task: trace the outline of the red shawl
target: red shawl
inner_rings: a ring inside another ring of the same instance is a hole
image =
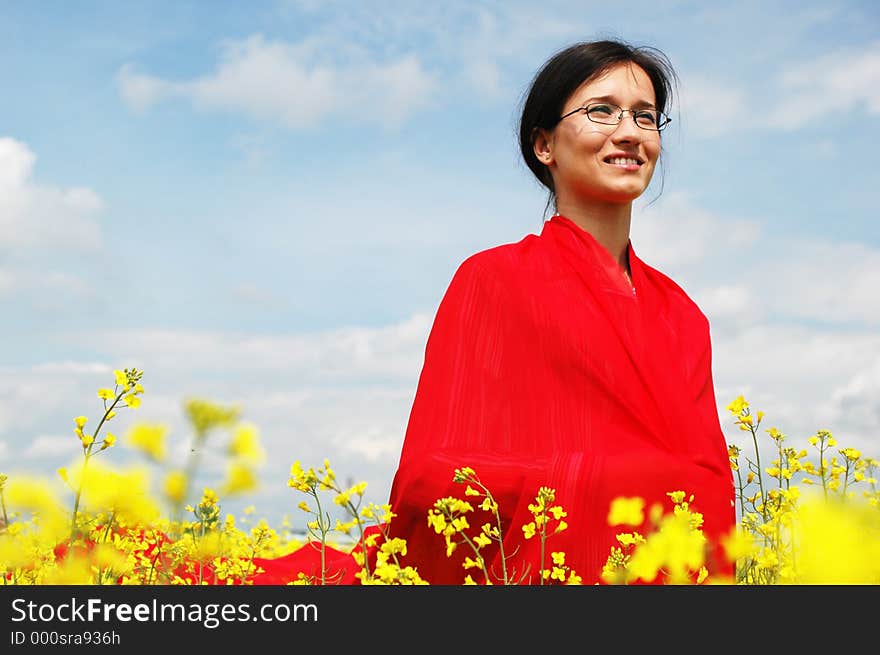
[[[716,550],[709,572],[730,575],[733,567],[721,557],[718,539],[735,525],[734,486],[713,388],[709,320],[681,288],[669,278],[640,260],[629,243],[631,287],[614,258],[587,232],[558,214],[545,223],[541,234],[476,253],[461,264],[442,299],[430,335],[390,499],[395,516],[390,533],[409,542],[406,560],[431,584],[461,584],[467,571],[460,566],[467,550],[461,547],[447,558],[444,539],[428,525],[427,512],[438,498],[451,495],[463,498],[464,485],[452,483],[455,468],[472,467],[499,502],[506,532],[505,551],[517,550],[516,569],[537,571],[539,539],[524,540],[521,526],[532,520],[528,507],[541,485],[556,489],[556,502],[566,510],[569,528],[548,540],[548,550],[566,552],[566,561],[587,585],[596,583],[618,532],[633,530],[607,524],[609,504],[617,496],[639,496],[670,511],[672,504],[666,493],[680,490],[695,496],[691,509],[703,513],[705,533]]]

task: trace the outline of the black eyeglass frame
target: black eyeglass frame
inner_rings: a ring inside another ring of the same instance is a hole
[[[655,109],[625,109],[611,103],[605,102],[593,102],[575,109],[558,118],[552,127],[556,125],[564,119],[579,112],[585,112],[588,120],[597,124],[604,125],[618,125],[623,119],[624,114],[628,112],[630,113],[637,127],[644,130],[654,132],[660,132],[673,120],[663,112]],[[598,105],[606,106],[611,108],[616,107],[620,110],[615,123],[607,123],[596,120],[590,117],[589,108]],[[657,113],[657,127],[645,127],[639,124],[635,117],[638,111],[653,111]]]

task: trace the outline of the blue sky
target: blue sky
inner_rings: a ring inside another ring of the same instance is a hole
[[[168,424],[173,453],[183,456],[189,439],[182,400],[193,395],[242,406],[244,418],[257,426],[268,455],[259,492],[225,505],[232,512],[248,504],[275,523],[285,513],[298,520],[297,497],[285,484],[292,461],[318,466],[327,456],[341,478],[368,482],[368,500],[386,501],[434,312],[455,268],[468,254],[540,231],[546,197],[518,157],[516,122],[520,100],[537,68],[555,51],[575,41],[611,36],[662,49],[681,77],[670,126],[664,133],[663,171],[634,209],[631,240],[641,258],[675,278],[711,319],[718,409],[731,443],[745,444],[723,407],[741,393],[797,446],[818,429],[829,429],[845,445],[879,456],[880,392],[880,228],[875,217],[880,175],[875,163],[880,102],[880,11],[870,2],[613,3],[525,2],[300,2],[7,2],[0,5],[0,304],[4,345],[0,362],[0,471],[50,474],[76,456],[73,416],[98,416],[97,388],[111,384],[113,368],[136,367],[145,370],[143,407],[118,417],[117,433],[138,420]],[[222,477],[221,434],[203,468],[204,485]],[[137,459],[120,447],[116,462]]]

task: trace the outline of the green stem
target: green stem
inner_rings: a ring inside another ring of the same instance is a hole
[[[846,499],[846,493],[850,477],[850,469],[851,463],[849,459],[850,458],[846,458],[846,468],[844,478],[844,482],[842,492],[842,497]]]
[[[545,556],[546,532],[547,520],[546,511],[542,509],[542,530],[541,537],[540,556],[539,579],[539,585],[544,586],[544,572]]]
[[[741,519],[745,517],[745,512],[744,485],[743,485],[740,465],[737,456],[737,468],[736,470],[739,489],[739,496],[741,515]]]
[[[7,530],[8,526],[8,519],[6,506],[5,501],[5,496],[2,489],[0,489],[0,507],[2,507],[2,511],[3,521],[2,531]]]
[[[763,471],[760,458],[760,452],[757,440],[757,428],[751,424],[749,427],[752,435],[755,452],[758,471],[758,482],[762,500],[762,515],[766,523],[767,520],[767,499],[764,492],[763,481]]]
[[[86,472],[91,453],[91,444],[84,453],[84,460],[79,482],[75,497],[74,505],[71,522],[71,531],[69,541],[69,546],[72,546],[74,540],[77,532],[77,519]]]
[[[200,432],[196,432],[193,443],[188,455],[187,462],[184,472],[184,489],[181,498],[174,509],[172,520],[172,530],[179,532],[180,523],[182,522],[182,513],[191,489],[193,480],[199,464],[201,452],[201,446],[205,439],[206,433]]]
[[[115,519],[115,511],[110,516],[107,526],[105,527],[104,534],[102,539],[105,543],[107,541],[112,524]]]
[[[317,489],[313,488],[312,492],[316,502],[316,518],[321,535],[320,540],[321,546],[320,551],[321,573],[321,585],[325,587],[326,581],[326,526],[324,522],[321,505]],[[329,521],[329,514],[327,520]]]
[[[93,442],[85,449],[84,456],[84,462],[76,494],[75,499],[71,522],[71,533],[68,545],[72,545],[76,532],[76,523],[78,514],[88,461],[92,454],[92,449],[97,439],[101,428],[123,396],[128,390],[123,388],[123,391],[119,392],[100,420],[92,436]]]
[[[347,508],[355,520],[358,527],[359,541],[363,553],[364,563],[362,568],[364,573],[364,583],[372,578],[372,576],[369,565],[368,552],[364,537],[364,533],[363,524],[358,513],[358,508],[349,499],[347,502]]]
[[[488,488],[484,486],[481,482],[475,481],[485,493],[486,497],[490,499],[493,509],[493,513],[499,533],[498,544],[499,542],[499,552],[501,559],[503,585],[508,585],[509,581],[507,566],[507,558],[504,551],[503,534],[501,518],[498,509],[498,505]]]

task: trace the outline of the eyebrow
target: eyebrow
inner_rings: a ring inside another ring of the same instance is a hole
[[[605,95],[607,96],[593,97],[586,99],[580,104],[585,105],[592,101],[599,101],[610,102],[619,105],[619,101],[614,97]],[[655,105],[645,100],[640,100],[635,103],[634,107],[656,109]]]

